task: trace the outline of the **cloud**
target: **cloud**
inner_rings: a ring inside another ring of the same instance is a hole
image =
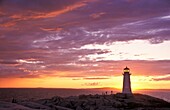
[[[81,78],[75,78],[71,79],[76,81],[77,80],[81,80]]]
[[[151,43],[147,45],[158,47],[153,44],[163,44],[170,39],[169,10],[170,9],[169,0],[156,0],[152,1],[144,0],[136,0],[132,2],[127,2],[127,0],[96,0],[95,2],[90,0],[30,0],[1,0],[0,7],[0,58],[1,60],[0,65],[1,77],[22,77],[30,77],[28,74],[48,75],[60,77],[68,77],[72,78],[77,77],[92,77],[96,78],[104,76],[118,75],[122,74],[122,70],[126,65],[133,69],[133,74],[140,75],[162,75],[166,74],[169,68],[170,59],[164,59],[161,61],[155,58],[153,62],[147,59],[149,61],[129,60],[114,61],[115,56],[113,54],[112,60],[103,60],[102,55],[108,55],[112,52],[110,50],[98,48],[98,49],[86,49],[80,48],[89,45],[109,45],[118,42],[125,42],[137,40],[147,40]],[[93,55],[100,56],[98,60],[91,60],[87,55]],[[136,53],[132,56],[140,57],[146,55]],[[127,53],[119,53],[119,51],[117,56],[122,57]],[[115,46],[114,50],[119,49]],[[27,59],[36,59],[31,61]],[[116,52],[111,53],[116,55]],[[167,51],[169,49],[163,48]],[[153,53],[153,50],[149,50]]]
[[[0,24],[1,27],[10,27],[15,25],[16,23],[16,21],[12,21],[8,22]]]
[[[157,81],[170,81],[170,75],[165,75],[165,76],[154,78],[152,78],[152,80]]]
[[[81,7],[85,6],[88,2],[93,2],[88,0],[75,1],[71,0],[69,3],[68,1],[64,3],[65,2],[57,1],[59,2],[54,1],[46,2],[45,0],[29,1],[29,4],[28,1],[25,1],[25,3],[24,2],[20,0],[19,1],[11,2],[11,3],[7,0],[6,2],[5,0],[2,9],[6,11],[0,13],[2,13],[6,12],[7,9],[6,4],[11,5],[11,8],[17,8],[16,11],[18,12],[13,11],[9,9],[9,14],[4,15],[6,16],[10,16],[7,18],[11,20],[2,20],[3,22],[4,23],[0,25],[2,27],[8,27],[15,26],[17,23],[22,22],[39,19],[44,19],[49,18],[56,17],[63,14],[74,10]],[[55,10],[54,5],[55,3],[59,8],[60,6],[59,10],[57,7]],[[27,3],[28,3],[26,7],[26,8],[22,6],[27,4],[24,4]],[[46,7],[48,7],[45,11],[44,8]],[[24,12],[20,11],[22,10],[26,11]],[[57,3],[61,3],[62,4],[57,4]],[[44,5],[45,7],[41,7]],[[52,8],[49,7],[53,6]],[[43,4],[47,3],[46,4],[46,5]],[[42,6],[39,5],[41,4]],[[28,13],[25,13],[26,12]]]
[[[8,65],[20,64],[18,62],[14,61],[0,61],[0,64],[8,64],[6,65],[10,64]]]
[[[64,29],[62,28],[40,28],[44,31],[50,32],[49,31],[51,32],[52,31],[60,31]]]
[[[77,77],[72,79],[73,80],[106,80],[111,78],[109,77],[84,77],[80,76],[82,77],[80,78]]]
[[[66,7],[63,9],[58,11],[54,11],[49,13],[42,13],[35,15],[37,16],[32,16],[31,18],[33,19],[46,18],[54,17],[62,14],[73,10],[77,8],[81,8],[79,7],[85,6],[85,4],[80,2],[81,3],[77,3],[70,6]]]
[[[101,77],[89,77],[87,78],[82,78],[85,80],[104,80],[109,79],[111,78]]]
[[[83,86],[100,86],[101,85],[100,82],[93,82],[91,83],[85,83],[81,85]]]
[[[103,15],[107,13],[101,12],[100,13],[95,13],[90,15],[92,18],[97,19],[95,18],[99,18]]]

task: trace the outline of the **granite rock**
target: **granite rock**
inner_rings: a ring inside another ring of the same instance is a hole
[[[14,103],[8,102],[0,102],[0,110],[170,110],[170,103],[165,101],[161,99],[146,95],[140,94],[126,94],[116,93],[118,94],[106,95],[87,95],[73,96],[65,98],[59,97],[58,96],[50,98],[51,99],[42,99],[34,101],[22,101],[16,100],[16,99],[12,101]]]

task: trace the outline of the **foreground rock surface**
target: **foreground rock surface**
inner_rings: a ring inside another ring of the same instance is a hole
[[[57,96],[50,99],[44,99],[33,101],[28,101],[16,100],[16,99],[11,102],[0,102],[0,110],[170,110],[170,103],[165,101],[164,100],[153,97],[147,95],[137,94],[129,95],[131,94],[125,94],[117,93],[119,94],[107,95],[85,95],[75,96],[64,98],[59,97]]]

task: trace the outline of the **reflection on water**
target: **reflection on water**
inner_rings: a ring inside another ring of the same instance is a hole
[[[170,102],[170,90],[141,90],[136,92],[139,92],[137,93],[147,94],[155,97],[160,98],[166,101]]]

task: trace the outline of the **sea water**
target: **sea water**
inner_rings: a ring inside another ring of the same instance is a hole
[[[105,94],[107,93],[108,95],[112,93],[114,94],[121,91],[117,90],[113,90],[109,89],[110,90],[104,89],[57,89],[39,88],[0,88],[0,100],[7,101],[11,101],[14,97],[15,99],[30,100],[35,100],[39,99],[50,98],[56,96],[67,97],[72,96],[76,96],[84,94]],[[169,102],[170,102],[170,90],[142,90],[138,91],[134,91],[137,93],[145,94],[150,95],[155,97],[160,98]]]

